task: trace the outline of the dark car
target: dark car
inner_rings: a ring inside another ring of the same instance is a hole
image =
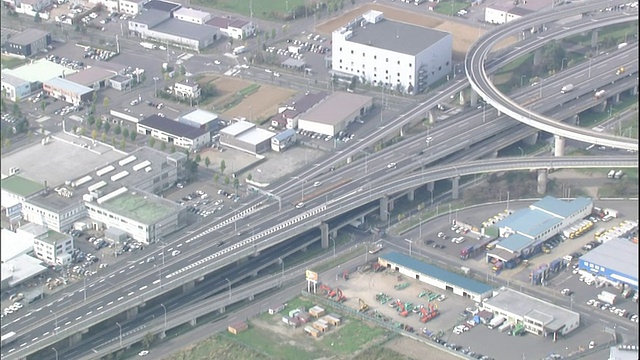
[[[424,244],[428,246],[429,245],[433,244],[435,241],[430,239],[429,240],[425,240],[424,243]]]
[[[215,245],[218,247],[219,247],[223,246],[225,242],[224,241],[220,241]]]

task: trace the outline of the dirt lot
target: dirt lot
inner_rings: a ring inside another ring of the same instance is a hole
[[[263,120],[273,115],[277,114],[277,108],[296,93],[294,91],[267,85],[262,85],[258,91],[248,96],[239,104],[222,114],[225,118],[231,118],[240,116],[256,120]]]
[[[408,23],[449,32],[453,34],[453,60],[458,61],[463,60],[465,54],[472,43],[482,34],[488,30],[454,21],[448,21],[432,16],[401,10],[396,8],[378,4],[368,4],[351,11],[339,17],[333,18],[317,26],[315,31],[328,35],[334,30],[363,14],[369,10],[375,10],[384,12],[384,17],[395,21]],[[498,45],[496,49],[506,46],[516,41],[516,38],[509,38]]]
[[[225,77],[213,76],[203,78],[198,82],[203,83],[213,82],[219,95],[215,99],[212,103],[213,106],[220,106],[229,100],[229,98],[239,91],[251,85],[250,81],[246,81],[241,79]]]

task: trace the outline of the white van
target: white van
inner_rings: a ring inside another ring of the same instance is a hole
[[[594,284],[595,282],[595,278],[591,277],[589,277],[584,280],[584,281],[586,284],[590,286]]]

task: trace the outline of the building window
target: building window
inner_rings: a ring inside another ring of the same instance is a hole
[[[411,68],[412,67],[412,63],[409,63],[409,67]]]
[[[365,53],[362,53],[362,56],[365,57],[366,56]]]
[[[377,55],[374,55],[374,60],[378,59],[377,58]]]
[[[354,54],[354,52],[355,51],[351,50],[351,54]]]
[[[389,61],[389,59],[387,57],[386,60],[387,64]]]
[[[400,61],[397,61],[397,64],[400,65]]]

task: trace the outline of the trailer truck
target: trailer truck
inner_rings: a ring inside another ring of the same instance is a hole
[[[480,239],[478,243],[464,247],[461,249],[460,256],[461,259],[465,260],[472,256],[477,252],[484,250],[488,244],[492,243],[492,242],[496,239],[491,237],[487,238],[485,238],[487,237]]]
[[[564,94],[573,90],[574,89],[574,85],[572,84],[567,84],[561,88],[561,93]]]
[[[16,337],[16,333],[14,332],[9,332],[9,333],[2,335],[0,339],[0,346],[4,346],[11,343],[11,342],[15,341]]]
[[[490,329],[493,329],[498,327],[502,325],[506,320],[507,319],[503,316],[497,316],[492,319],[488,325],[489,330]]]
[[[157,48],[157,46],[155,44],[147,42],[141,42],[140,45],[145,48],[148,49],[153,50]]]
[[[614,294],[606,291],[602,291],[601,293],[597,295],[597,299],[612,306],[616,304],[617,296]]]

